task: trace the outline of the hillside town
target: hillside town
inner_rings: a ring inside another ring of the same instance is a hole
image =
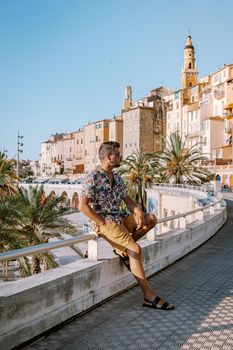
[[[42,143],[39,164],[33,164],[37,176],[49,177],[63,174],[69,176],[88,172],[98,164],[97,152],[101,143],[110,140],[118,141],[122,146],[122,154],[124,159],[135,150],[146,153],[160,152],[164,149],[166,139],[173,132],[178,132],[182,138],[186,139],[187,149],[197,144],[202,153],[206,155],[211,161],[215,174],[220,176],[222,184],[233,188],[232,155],[233,155],[232,140],[233,98],[233,64],[225,64],[214,72],[199,78],[195,57],[195,51],[190,33],[188,34],[183,55],[183,65],[181,73],[181,88],[175,92],[163,85],[150,90],[148,95],[136,101],[133,100],[133,90],[131,86],[125,86],[123,105],[121,112],[117,117],[100,119],[87,124],[75,131],[68,133],[54,134]]]

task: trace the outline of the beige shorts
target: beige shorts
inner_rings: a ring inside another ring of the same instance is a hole
[[[119,225],[114,222],[108,222],[106,225],[98,226],[97,234],[101,237],[102,237],[109,242],[112,246],[118,250],[123,251],[124,251],[131,248],[131,246],[135,244],[135,242],[132,236],[133,230],[134,226],[135,228],[135,223],[134,214],[131,213],[128,217],[122,217],[123,225]]]

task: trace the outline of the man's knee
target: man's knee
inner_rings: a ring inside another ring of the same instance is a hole
[[[141,248],[139,244],[135,243],[135,244],[128,249],[127,248],[127,253],[135,258],[137,258],[141,256]]]
[[[157,223],[157,219],[155,215],[153,214],[148,214],[149,218],[148,222],[149,220],[149,225],[151,228],[155,227]]]

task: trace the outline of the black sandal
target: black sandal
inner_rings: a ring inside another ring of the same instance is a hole
[[[161,301],[163,299],[158,296],[157,296],[153,299],[155,300],[150,301],[146,299],[144,299],[143,307],[147,307],[160,310],[164,310],[169,311],[175,309],[175,306],[165,301],[164,300],[162,304],[159,304]]]
[[[114,250],[113,249],[114,254],[115,254],[120,257],[120,259],[129,271],[131,272],[129,260],[129,257],[127,256],[123,256],[116,252],[118,251]]]

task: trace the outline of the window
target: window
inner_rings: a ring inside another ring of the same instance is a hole
[[[174,94],[175,100],[177,100],[179,99],[179,92],[177,92]]]
[[[192,65],[193,64],[189,63],[189,69],[192,69]]]

